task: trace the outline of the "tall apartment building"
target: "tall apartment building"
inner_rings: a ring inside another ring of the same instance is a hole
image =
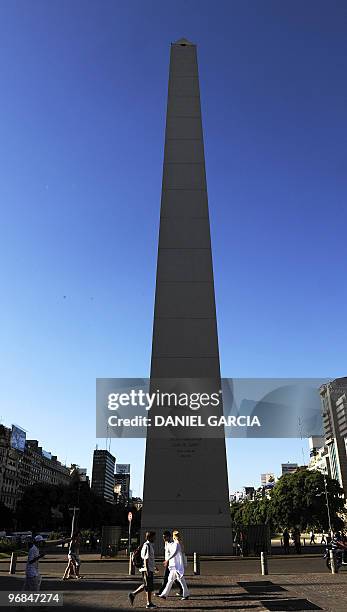
[[[20,444],[16,442],[17,428],[10,428],[0,425],[0,501],[14,511],[18,502],[22,498],[25,488],[36,483],[43,483],[56,485],[61,484],[66,485],[70,483],[70,470],[58,461],[57,456],[53,456],[42,449],[37,440],[25,440],[25,433]]]
[[[328,458],[331,477],[339,481],[340,485],[344,489],[345,498],[347,498],[347,377],[342,377],[321,386],[320,390],[325,441],[326,446],[328,450]]]
[[[114,502],[114,482],[115,462],[115,458],[109,451],[95,449],[93,456],[92,483],[91,488],[95,494],[110,502]]]
[[[318,471],[331,477],[331,474],[329,456],[328,448],[325,443],[325,439],[324,436],[313,436],[309,438],[310,460],[307,469],[311,471]]]
[[[114,476],[114,495],[116,503],[122,503],[126,505],[129,503],[130,495],[130,464],[118,464],[116,467],[116,473]]]

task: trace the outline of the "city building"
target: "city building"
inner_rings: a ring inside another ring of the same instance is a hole
[[[70,470],[70,476],[77,475],[80,481],[86,483],[90,486],[90,480],[88,475],[87,474],[87,470],[86,468],[82,468],[75,464],[72,464]]]
[[[288,463],[290,462],[281,464],[281,470],[282,476],[286,474],[295,472],[299,467],[300,466],[296,463]]]
[[[310,458],[309,464],[307,470],[315,470],[327,475],[331,476],[330,464],[329,457],[329,451],[327,446],[325,443],[325,438],[316,436],[309,438]]]
[[[324,436],[311,436],[309,439],[309,444],[310,458],[314,457],[325,444],[325,440]]]
[[[66,485],[70,483],[70,470],[59,462],[56,456],[42,449],[37,440],[26,440],[26,433],[17,426],[7,427],[0,424],[0,500],[9,508],[15,511],[18,501],[22,498],[25,488],[36,483],[42,483],[54,485]]]
[[[261,486],[265,486],[269,484],[270,483],[274,483],[276,479],[274,473],[264,473],[262,474],[261,475]]]
[[[114,480],[115,458],[109,451],[96,449],[93,455],[92,482],[91,488],[95,494],[110,502],[114,502]]]
[[[321,386],[320,390],[324,431],[325,443],[328,450],[328,456],[330,475],[339,482],[344,491],[345,496],[347,499],[347,377],[342,377]]]
[[[256,496],[256,492],[255,487],[251,486],[247,486],[243,487],[242,491],[234,491],[236,492],[230,494],[229,497],[229,503],[233,503],[243,501],[250,500],[254,500]]]
[[[244,501],[245,497],[245,492],[243,491],[235,491],[229,495],[229,502],[232,503],[243,501]]]
[[[253,486],[245,486],[244,489],[244,494],[245,498],[250,500],[254,500],[256,495],[255,487]]]
[[[129,504],[130,494],[130,464],[117,464],[116,468],[116,472],[114,476],[114,496],[116,503],[121,503],[125,505]]]

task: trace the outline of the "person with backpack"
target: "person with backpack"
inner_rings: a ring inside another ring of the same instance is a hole
[[[146,608],[155,608],[157,607],[151,600],[154,589],[154,573],[157,569],[155,563],[154,548],[153,543],[155,539],[155,531],[150,531],[145,533],[145,541],[143,545],[134,551],[132,558],[134,564],[142,573],[143,582],[135,591],[128,593],[128,598],[132,607],[133,605],[137,594],[143,591],[146,591],[147,601]]]

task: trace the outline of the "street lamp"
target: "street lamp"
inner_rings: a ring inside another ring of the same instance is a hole
[[[329,501],[328,495],[327,484],[326,473],[326,469],[323,473],[324,483],[324,493],[317,493],[316,496],[318,497],[324,494],[325,494],[326,504],[328,516],[328,521],[330,534],[331,538],[333,534],[331,522],[331,517]]]
[[[329,528],[330,532],[330,536],[332,537],[332,532],[331,519],[329,501],[328,497],[327,484],[326,473],[325,471],[323,475],[324,477],[324,483],[325,491],[326,503],[328,515]]]

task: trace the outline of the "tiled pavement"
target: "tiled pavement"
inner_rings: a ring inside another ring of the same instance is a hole
[[[228,610],[240,612],[272,611],[277,612],[312,610],[323,610],[327,612],[347,612],[347,571],[336,575],[320,573],[260,576],[243,574],[230,576],[188,576],[187,580],[190,591],[190,600],[182,601],[172,592],[172,596],[167,601],[154,599],[156,604],[163,610],[174,609],[185,610]],[[138,584],[138,577],[114,576],[106,576],[64,583],[53,578],[44,578],[41,591],[64,591],[64,611],[75,612],[93,610],[104,612],[114,610],[130,610],[126,594]],[[11,577],[2,575],[0,579],[0,590],[20,590],[23,580],[20,576]],[[144,597],[142,593],[137,597],[135,609],[144,609]]]

